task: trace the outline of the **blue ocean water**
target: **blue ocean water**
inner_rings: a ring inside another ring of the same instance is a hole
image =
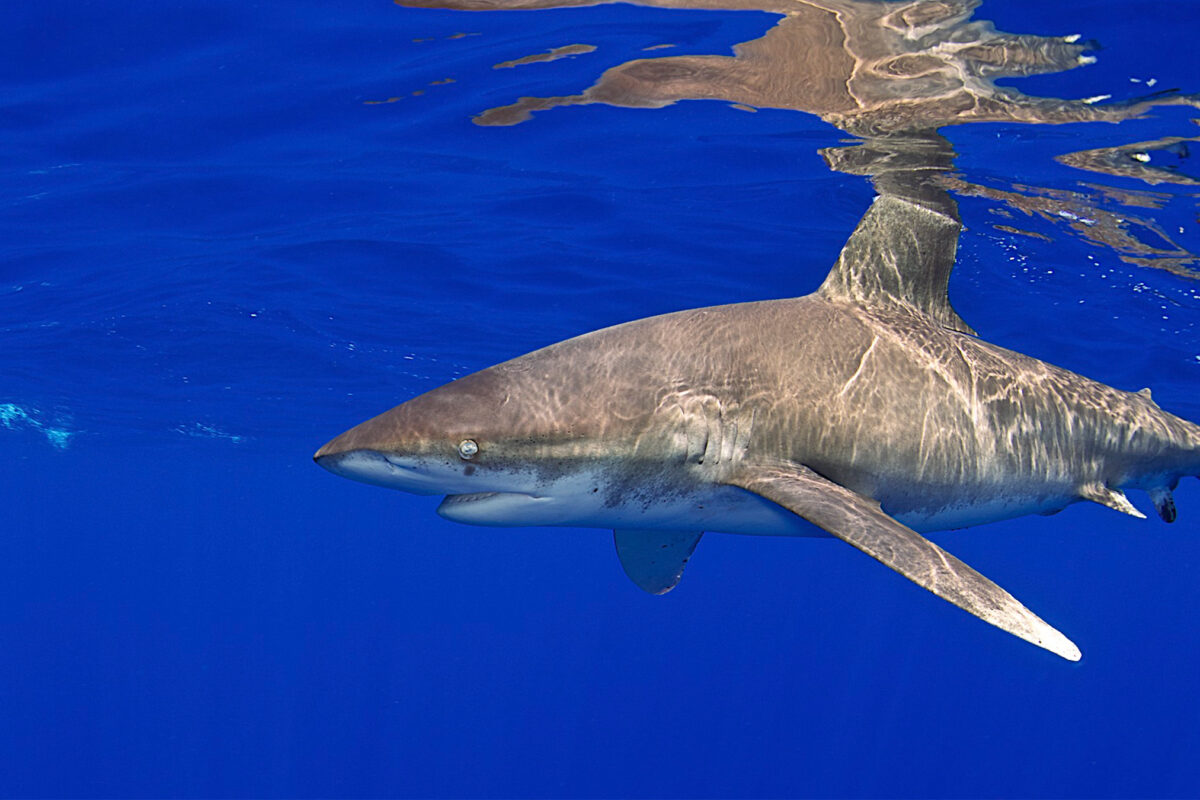
[[[1085,659],[1072,665],[983,625],[834,540],[708,536],[672,594],[647,597],[626,581],[603,530],[466,528],[435,516],[436,501],[338,480],[311,464],[311,452],[335,434],[420,392],[539,346],[610,324],[684,308],[809,293],[819,283],[874,194],[866,178],[830,171],[818,153],[848,136],[812,115],[694,100],[655,110],[593,105],[554,109],[514,127],[478,127],[471,117],[524,96],[577,95],[605,71],[669,42],[672,54],[724,54],[775,24],[770,13],[611,6],[487,13],[402,8],[390,3],[51,2],[6,8],[0,32],[4,200],[0,213],[0,488],[6,524],[0,554],[0,796],[960,797],[965,796],[1179,797],[1200,795],[1200,625],[1199,488],[1186,480],[1173,527],[1088,506],[931,537],[1006,587],[1081,645]],[[984,195],[960,193],[964,232],[951,291],[957,309],[986,339],[1129,390],[1149,386],[1162,407],[1200,421],[1200,286],[1187,263],[1173,271],[1130,262],[1130,253]],[[1081,172],[1053,160],[1063,153],[1196,133],[1196,108],[1168,107],[1117,125],[983,123],[946,128],[961,180],[1000,191],[1092,192],[1080,182],[1153,195],[1158,207],[1104,206],[1152,222],[1140,235],[1161,250],[1199,251],[1196,188]],[[1003,81],[1030,95],[1125,100],[1163,89],[1199,90],[1191,3],[987,1],[975,13],[1005,31],[1097,39],[1096,64],[1066,72]],[[581,41],[598,49],[572,58],[497,71],[494,64]],[[1196,174],[1179,147],[1170,166]]]

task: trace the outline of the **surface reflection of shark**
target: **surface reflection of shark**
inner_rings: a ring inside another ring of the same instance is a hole
[[[945,126],[975,123],[1059,124],[1095,121],[1118,122],[1141,116],[1158,105],[1200,106],[1200,97],[1168,91],[1130,100],[1112,101],[1103,96],[1080,99],[1030,96],[1013,87],[996,85],[997,80],[1070,70],[1093,62],[1094,44],[1077,35],[1046,36],[1000,32],[988,21],[971,17],[980,0],[630,0],[638,5],[698,9],[757,10],[782,15],[761,37],[736,45],[733,54],[641,57],[610,68],[579,93],[552,97],[521,97],[514,102],[482,111],[473,120],[482,126],[515,125],[537,113],[561,107],[601,104],[634,108],[661,108],[685,100],[721,100],[742,109],[771,108],[807,112],[850,134],[871,139],[925,137]],[[1061,199],[1061,192],[1031,188],[999,197],[1022,206],[1030,204],[1071,235],[1112,249],[1123,261],[1194,277],[1198,257],[1173,243],[1166,249],[1146,243],[1171,238],[1152,221],[1140,218],[1124,207],[1113,214],[1087,204],[1086,218],[1103,218],[1095,228],[1079,220],[1079,198]],[[1189,138],[1170,137],[1160,142],[1060,156],[1064,164],[1150,181],[1193,184],[1178,153],[1185,152]],[[614,0],[395,0],[405,6],[475,10],[543,9],[597,4]],[[962,195],[990,195],[995,187],[974,185],[957,176],[948,186]]]
[[[1093,44],[1075,36],[1018,35],[997,31],[989,21],[970,18],[980,0],[914,0],[910,2],[880,2],[876,0],[632,0],[639,5],[685,8],[759,10],[783,15],[761,38],[736,45],[733,55],[694,55],[639,58],[608,69],[594,84],[577,95],[520,98],[516,103],[484,111],[475,120],[482,125],[511,125],[527,120],[532,113],[556,107],[600,103],[628,107],[659,108],[682,100],[717,99],[747,107],[784,109],[808,112],[851,134],[869,136],[974,122],[1061,123],[1089,121],[1114,122],[1138,116],[1157,105],[1197,105],[1196,97],[1162,92],[1148,99],[1106,103],[1097,98],[1078,100],[1030,96],[995,80],[1062,71],[1090,63]],[[402,6],[482,10],[550,8],[596,4],[615,0],[395,0]]]
[[[813,111],[869,139],[858,145],[821,151],[831,168],[871,177],[879,195],[857,226],[820,289],[806,297],[696,309],[627,323],[555,344],[436,389],[342,434],[317,451],[317,463],[345,477],[417,493],[446,495],[438,512],[450,519],[480,525],[539,525],[611,528],[624,571],[644,590],[659,594],[674,588],[704,531],[787,536],[831,535],[853,545],[932,592],[1000,628],[1074,661],[1081,657],[1075,645],[995,584],[918,533],[1058,510],[1083,499],[1141,517],[1123,491],[1145,489],[1163,520],[1175,520],[1172,492],[1180,477],[1200,474],[1200,428],[1158,408],[1147,391],[1127,393],[978,339],[946,300],[961,224],[943,178],[955,155],[937,127],[982,118],[1054,117],[1054,121],[1136,113],[1132,107],[1103,111],[1086,103],[1023,98],[1010,90],[988,95],[980,75],[1033,71],[1079,61],[1079,49],[1071,41],[1005,36],[962,17],[975,3],[778,2],[739,5],[793,9],[774,31],[779,37],[838,23],[804,52],[810,56],[823,46],[852,54],[851,41],[936,54],[918,62],[873,54],[871,78],[840,83],[856,106]],[[610,70],[597,86],[622,76],[623,96],[670,102],[702,86],[725,87],[706,96],[753,102],[735,91],[795,91],[768,60],[755,61],[742,52],[700,64],[663,58],[650,70]],[[407,5],[494,7],[492,0],[402,0]],[[734,0],[664,0],[656,5],[727,7]],[[940,70],[938,63],[970,57],[972,70]],[[582,3],[520,0],[523,7]],[[878,65],[887,63],[896,78],[889,87]],[[874,22],[854,26],[854,8]]]

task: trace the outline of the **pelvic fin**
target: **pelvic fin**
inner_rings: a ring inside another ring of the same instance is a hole
[[[1089,483],[1080,488],[1080,498],[1106,506],[1120,512],[1142,519],[1147,518],[1144,514],[1136,509],[1122,491],[1111,488],[1101,483]]]

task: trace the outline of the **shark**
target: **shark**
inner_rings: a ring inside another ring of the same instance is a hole
[[[622,568],[639,588],[657,595],[674,589],[704,532],[775,536],[830,536],[844,541],[936,595],[998,628],[1074,662],[1081,658],[1079,647],[1002,588],[922,535],[1031,514],[1053,514],[1080,500],[1143,518],[1125,492],[1145,490],[1163,521],[1177,517],[1172,491],[1182,477],[1200,475],[1200,427],[1159,408],[1148,390],[1126,392],[983,340],[955,313],[946,293],[962,225],[953,205],[892,193],[876,195],[819,289],[806,296],[692,309],[636,320],[568,339],[448,383],[355,426],[318,449],[315,462],[340,476],[416,494],[443,495],[438,514],[456,522],[489,526],[563,526],[611,529]]]

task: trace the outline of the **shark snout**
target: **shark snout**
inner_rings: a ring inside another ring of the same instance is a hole
[[[322,449],[313,457],[317,464],[337,475],[361,482],[416,494],[445,494],[444,481],[438,474],[439,470],[377,451],[368,449],[326,452]]]
[[[313,457],[314,461],[330,470],[337,459],[352,452],[364,450],[379,450],[379,447],[373,447],[371,442],[359,430],[365,426],[361,425],[346,431],[332,439],[317,450]]]
[[[416,451],[420,444],[419,437],[408,435],[403,424],[397,424],[398,408],[362,423],[336,436],[317,450],[313,457],[317,464],[338,474],[346,474],[344,465],[352,463],[360,464],[367,460],[385,460],[387,456]]]
[[[373,472],[386,473],[387,462],[382,453],[366,450],[344,450],[333,448],[328,444],[317,451],[313,458],[318,465],[335,474],[345,477],[362,480],[361,475],[368,475]]]
[[[319,448],[313,456],[313,460],[318,464],[329,468],[328,464],[332,464],[334,459],[341,455],[344,451],[339,448],[331,447],[335,443],[332,441]]]

